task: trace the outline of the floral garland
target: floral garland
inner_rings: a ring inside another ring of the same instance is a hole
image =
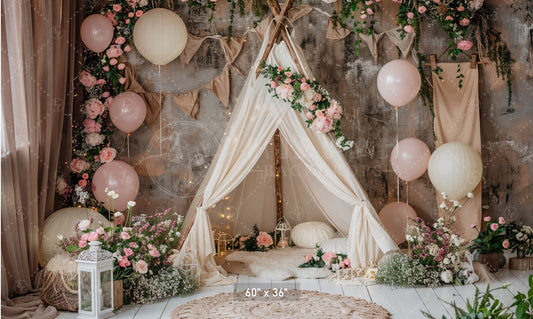
[[[61,196],[64,206],[93,207],[97,208],[105,217],[106,209],[94,197],[92,193],[92,178],[97,169],[103,164],[112,161],[116,156],[117,150],[111,146],[111,140],[114,130],[109,119],[108,109],[114,97],[124,91],[126,63],[123,54],[131,50],[133,29],[136,22],[150,7],[147,0],[114,0],[107,3],[102,9],[100,13],[110,20],[114,28],[114,36],[111,44],[108,49],[100,54],[95,53],[85,48],[84,53],[83,66],[78,78],[79,83],[83,86],[85,103],[80,107],[83,118],[81,126],[75,125],[73,129],[73,160],[69,163],[70,177],[67,181],[64,176],[57,176],[56,191]]]
[[[302,268],[321,268],[326,267],[331,270],[335,272],[340,269],[344,269],[351,268],[351,263],[347,256],[348,255],[332,252],[325,252],[319,247],[314,254],[307,254],[305,257],[305,262],[297,267]]]
[[[237,236],[235,239],[234,245],[239,248],[243,251],[266,251],[273,248],[274,244],[272,237],[272,235],[266,232],[262,231],[258,229],[257,225],[253,225],[253,233],[247,236]]]
[[[298,112],[302,112],[307,109],[305,113],[307,126],[311,127],[317,131],[324,133],[332,132],[336,139],[336,146],[345,151],[353,147],[353,141],[346,139],[341,129],[341,119],[344,115],[341,105],[335,100],[330,97],[328,92],[318,84],[315,78],[311,81],[307,79],[301,74],[292,72],[290,67],[285,69],[267,64],[263,62],[261,65],[262,69],[261,74],[271,81],[266,84],[269,92],[275,97],[291,104],[291,107]]]

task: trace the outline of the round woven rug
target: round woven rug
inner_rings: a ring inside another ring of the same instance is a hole
[[[168,319],[189,318],[286,318],[296,319],[307,318],[368,318],[375,319],[390,318],[390,314],[383,307],[365,300],[339,295],[334,295],[313,291],[301,291],[292,290],[285,292],[282,297],[278,292],[276,297],[272,296],[277,292],[270,291],[269,296],[265,298],[263,291],[259,291],[256,298],[248,297],[244,292],[236,293],[223,293],[188,302],[174,309],[169,316]]]

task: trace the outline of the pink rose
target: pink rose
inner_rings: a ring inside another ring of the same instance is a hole
[[[122,256],[122,258],[119,262],[119,266],[124,268],[130,266],[131,264],[131,263],[126,256]]]
[[[98,240],[99,236],[100,235],[96,232],[91,232],[88,237],[88,241],[94,241]]]
[[[280,72],[284,69],[280,66],[278,66],[277,71]]]
[[[322,255],[322,259],[324,262],[329,264],[332,258],[333,258],[337,257],[335,253],[333,252],[327,252]]]
[[[285,79],[284,83],[287,84],[289,84],[293,82],[294,81],[290,78],[286,78],[288,79]]]
[[[404,26],[403,30],[408,33],[410,33],[414,32],[414,28],[410,25],[405,25],[407,26]]]
[[[87,186],[87,181],[84,179],[80,180],[79,179],[78,184],[79,186],[83,187]]]
[[[321,101],[322,97],[323,96],[319,93],[316,93],[313,97],[313,101],[316,102],[317,102]]]
[[[433,0],[434,3],[439,4],[440,4],[440,0]]]
[[[292,73],[290,72],[285,72],[284,74],[286,75],[284,76],[291,77]]]
[[[155,249],[154,248],[154,246],[152,244],[148,244],[147,246],[149,250]]]
[[[272,80],[270,84],[272,88],[276,88],[277,86],[277,82],[273,81]]]
[[[128,245],[132,248],[137,248],[138,247],[137,243],[134,242],[130,242]]]
[[[137,10],[135,14],[137,18],[141,17],[143,15],[143,11],[141,10]]]
[[[497,223],[493,223],[490,225],[490,229],[494,231],[498,229],[498,227],[499,227]]]
[[[308,119],[312,120],[314,117],[312,113],[310,112],[308,112],[305,114]]]
[[[94,119],[98,116],[102,114],[104,111],[105,107],[100,100],[95,98],[90,98],[92,99],[87,100],[85,104],[85,112],[88,118],[90,119]]]
[[[83,173],[82,176],[83,179],[87,180],[89,177],[90,176],[86,173]]]
[[[408,20],[409,19],[413,19],[414,17],[414,13],[412,12],[408,12],[407,15]]]
[[[457,9],[457,11],[462,12],[466,9],[465,8],[464,6],[459,6]]]
[[[259,234],[256,239],[257,241],[257,247],[261,248],[262,247],[267,248],[274,244],[271,236],[268,233],[264,232],[259,232]]]
[[[490,216],[486,216],[483,220],[486,222],[491,221],[491,217]]]
[[[461,19],[459,23],[460,23],[461,26],[468,26],[470,24],[470,20],[466,18],[462,18],[464,19]]]
[[[101,150],[99,155],[100,157],[100,161],[103,163],[111,162],[115,157],[116,155],[116,151],[114,148],[108,147],[106,147]]]
[[[401,3],[402,0],[391,0],[396,3]],[[377,2],[377,1],[376,0],[376,2]]]
[[[505,239],[502,244],[505,249],[509,248],[510,244],[509,240]]]
[[[368,1],[367,1],[364,3],[368,6],[369,6],[374,2],[370,0]]]
[[[121,232],[120,235],[120,237],[124,240],[130,239],[131,238],[129,234],[126,232]]]
[[[452,17],[448,15],[449,16],[446,16],[445,20],[449,21],[453,21],[453,18]]]
[[[373,10],[371,8],[367,8],[366,12],[368,13],[366,14],[373,15],[374,14]]]
[[[116,12],[107,12],[105,15],[106,18],[111,21],[112,25],[115,26],[117,25],[117,22],[115,18],[116,14]]]
[[[139,261],[135,263],[133,267],[134,271],[138,272],[139,273],[143,274],[147,273],[148,269],[148,264],[143,260],[139,260]]]
[[[120,45],[125,43],[126,41],[126,39],[124,37],[120,36],[121,37],[117,37],[115,40],[115,43]]]
[[[427,8],[425,6],[421,6],[418,8],[418,12],[421,13],[423,13],[427,11]]]
[[[122,55],[123,53],[123,52],[120,45],[116,44],[110,46],[108,50],[107,48],[106,55],[110,58],[116,58]],[[114,64],[109,63],[112,65]]]
[[[119,79],[119,83],[123,85],[126,83],[126,78],[122,77]]]
[[[115,226],[123,225],[125,221],[125,215],[121,215],[117,217],[115,217],[114,222]]]
[[[121,10],[122,8],[120,4],[116,4],[114,5],[113,6],[113,10],[117,12]]]
[[[313,257],[313,255],[311,254],[307,254],[305,257],[305,262],[309,262]]]
[[[288,84],[282,84],[276,88],[276,92],[279,97],[283,99],[288,100],[290,99],[292,94],[294,90],[292,86]]]
[[[82,71],[79,75],[79,80],[81,84],[88,88],[92,88],[93,86],[97,84],[96,78],[88,72],[86,71]]]
[[[333,99],[331,102],[330,106],[326,111],[327,117],[331,118],[332,119],[339,120],[341,117],[343,110],[342,112],[342,108],[340,105],[337,101]]]
[[[135,16],[134,12],[130,12],[129,14],[128,12],[128,17],[133,18]]]
[[[127,1],[129,5],[133,8],[136,7],[137,3],[138,5],[139,0],[129,0]]]
[[[80,159],[73,159],[70,164],[70,168],[72,172],[76,173],[80,173],[86,170],[90,169],[90,164],[84,160]]]
[[[103,92],[101,96],[103,97],[101,98],[106,98],[110,97],[110,92],[108,91],[104,92]]]
[[[113,66],[117,64],[118,62],[118,60],[114,58],[112,58],[109,62],[110,65]]]
[[[77,245],[81,248],[83,248],[87,246],[87,241],[83,240],[80,240],[79,244]]]
[[[317,107],[317,105],[313,104],[309,107],[310,112],[311,111],[312,111],[316,109]]]
[[[105,231],[103,227],[100,227],[96,229],[96,233],[100,234],[101,235],[105,234]]]
[[[160,254],[158,250],[154,248],[155,249],[151,249],[149,252],[150,256],[155,257],[159,257],[160,255]]]
[[[365,19],[367,18],[367,15],[365,14],[363,14],[359,17],[364,20]]]
[[[125,19],[125,23],[128,24],[130,23],[130,19]]]
[[[348,257],[343,260],[343,261],[346,267],[349,268],[351,267],[351,263],[349,259],[348,258]]]
[[[331,131],[332,127],[332,125],[331,127],[332,122],[331,118],[325,117],[321,111],[317,111],[315,114],[316,116],[311,125],[314,129],[320,132],[325,133]]]
[[[124,248],[124,250],[123,250],[126,257],[128,257],[134,254],[133,250],[129,248]]]
[[[132,48],[128,45],[126,45],[124,49],[125,52],[128,52],[132,50]]]
[[[304,82],[302,84],[301,82],[300,88],[302,91],[306,91],[310,89],[310,85],[308,83]]]
[[[85,119],[83,122],[84,130],[85,132],[90,133],[99,133],[101,130],[101,125],[97,122],[92,119]]]
[[[473,225],[472,223],[470,227],[472,228],[476,228],[477,226],[475,223]]]
[[[504,218],[503,217],[499,217],[499,224],[504,225],[506,222]]]
[[[96,84],[102,86],[106,84],[107,83],[105,79],[98,79],[96,82]]]
[[[106,99],[104,103],[105,106],[109,108],[109,105],[110,107],[112,100],[113,102],[113,97],[110,97]]]
[[[470,50],[473,45],[470,41],[464,40],[463,40],[459,42],[457,46],[460,50],[465,51],[466,51]]]
[[[109,72],[110,69],[109,66],[105,66],[101,68],[106,72]]]

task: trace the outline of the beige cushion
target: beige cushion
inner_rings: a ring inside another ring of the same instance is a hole
[[[334,230],[327,224],[322,222],[306,222],[297,225],[292,229],[291,234],[291,238],[294,244],[299,247],[306,248],[314,248],[321,245],[328,240],[332,238],[334,234]]]

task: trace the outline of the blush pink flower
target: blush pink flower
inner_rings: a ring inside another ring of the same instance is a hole
[[[122,256],[122,258],[119,262],[119,266],[123,268],[127,267],[131,265],[131,263],[126,256]]]
[[[128,17],[133,18],[135,15],[135,13],[133,12],[129,12],[128,15]]]
[[[84,160],[80,159],[73,159],[70,164],[70,168],[72,172],[76,173],[80,173],[90,168],[90,164]]]
[[[441,1],[439,0],[433,0],[434,3],[439,4],[440,4]]]
[[[408,33],[410,33],[414,32],[414,28],[410,25],[405,25],[407,26],[404,26],[403,30]]]
[[[115,4],[114,6],[113,4],[113,10],[117,12],[121,10],[122,8],[123,7],[119,4]]]
[[[408,12],[407,15],[408,20],[409,19],[413,19],[414,17],[414,13],[412,12]]]
[[[89,237],[89,233],[85,233],[81,236],[80,240],[85,241],[87,241]],[[88,229],[85,227],[81,228],[78,229],[84,231]]]
[[[367,8],[366,10],[367,14],[372,15],[374,14],[373,10],[371,8]]]
[[[139,260],[139,261],[135,263],[133,267],[134,271],[138,272],[139,273],[143,274],[147,273],[148,269],[148,264],[143,260]]]
[[[510,243],[508,239],[505,239],[502,244],[505,249],[508,249],[510,245]]]
[[[87,186],[87,181],[84,179],[80,180],[79,179],[78,184],[79,186],[83,187]]]
[[[101,130],[101,126],[99,123],[92,119],[86,119],[83,121],[84,131],[87,133],[99,133]]]
[[[154,246],[152,244],[148,244],[147,246],[149,250],[150,248],[150,250],[154,249]]]
[[[367,15],[365,14],[363,14],[359,17],[364,20],[365,19],[367,18]]]
[[[115,45],[111,45],[106,51],[106,55],[110,58],[116,58],[122,55],[123,53],[123,52],[120,45],[116,44]]]
[[[102,86],[106,84],[108,82],[104,79],[98,79],[96,82],[96,84]]]
[[[108,147],[106,147],[101,150],[99,155],[100,157],[100,161],[103,163],[111,162],[115,157],[116,155],[116,151],[114,148]]]
[[[90,98],[92,99],[87,100],[85,104],[85,112],[88,118],[94,120],[95,118],[103,113],[105,108],[101,101],[100,100],[95,98]]]
[[[115,217],[114,222],[115,225],[118,226],[124,224],[125,220],[125,215],[121,215],[117,217]]]
[[[288,71],[284,73],[286,75],[284,76],[291,77],[292,73]]]
[[[126,232],[121,232],[120,235],[120,237],[124,240],[130,239],[131,238],[129,234]]]
[[[83,240],[80,240],[78,244],[79,247],[82,248],[86,247],[87,245],[87,241]]]
[[[120,45],[125,43],[126,41],[125,37],[119,36],[121,37],[117,37],[115,40],[115,43]]]
[[[113,102],[113,97],[110,97],[106,99],[104,103],[105,106],[109,108],[109,105],[110,107],[112,100]]]
[[[367,1],[364,3],[368,6],[369,6],[374,2],[370,0],[368,1]]]
[[[256,239],[257,241],[257,247],[264,247],[266,248],[274,244],[271,236],[268,233],[264,232],[259,232],[259,234]]]
[[[468,26],[470,24],[470,20],[466,18],[462,18],[464,19],[461,19],[459,23],[460,23],[461,26]]]
[[[307,254],[305,257],[305,262],[309,262],[313,257],[313,255],[311,254]]]
[[[457,9],[457,11],[462,12],[466,9],[465,8],[464,6],[459,6]]]
[[[106,72],[109,72],[110,69],[109,66],[105,66],[101,68]]]
[[[493,223],[490,225],[490,229],[494,231],[498,229],[498,227],[499,227],[497,223]]]
[[[117,70],[124,70],[126,65],[123,63],[119,63],[121,64],[118,64],[117,68],[119,69]]]
[[[111,21],[112,25],[115,26],[117,25],[117,22],[115,18],[116,14],[116,12],[107,12],[105,15],[106,18]]]
[[[346,267],[346,268],[350,268],[351,267],[351,263],[349,259],[347,258],[349,257],[346,258],[343,260],[344,264]]]
[[[470,227],[472,228],[476,228],[477,226],[475,223],[473,225],[472,223]]]
[[[128,45],[127,44],[124,48],[124,51],[127,52],[131,51],[133,49]]]
[[[95,231],[90,233],[89,232],[88,241],[94,241],[98,240],[99,236],[99,234]]]
[[[103,227],[100,227],[96,229],[95,232],[101,235],[105,234],[105,231]]]
[[[102,93],[102,98],[106,98],[110,97],[110,92],[108,91]]]
[[[316,93],[313,97],[313,101],[316,102],[317,102],[321,101],[322,97],[323,96],[319,93]]]
[[[342,114],[343,112],[342,108],[339,103],[336,100],[332,99],[331,102],[330,106],[326,111],[326,116],[332,119],[337,120],[341,119]]]
[[[305,115],[308,119],[312,120],[314,117],[312,113],[311,112],[307,112]]]
[[[300,88],[302,91],[306,91],[310,89],[310,85],[308,83],[304,82],[302,84],[301,82]]]
[[[499,217],[499,221],[498,219],[499,224],[504,225],[506,222],[504,218],[503,217]]]
[[[125,23],[128,24],[130,23],[130,19],[125,19]]]
[[[242,236],[244,237],[240,237],[240,242],[243,242],[249,239],[251,237],[249,236]]]
[[[277,86],[277,82],[273,81],[272,80],[270,84],[272,88],[276,88]]]
[[[137,10],[135,14],[135,16],[139,18],[140,17],[143,15],[143,11],[141,10]]]
[[[151,249],[149,252],[150,256],[155,257],[159,257],[160,255],[160,254],[158,250],[154,248],[155,249]]]
[[[314,129],[320,132],[325,133],[331,131],[332,127],[331,124],[332,124],[332,120],[324,115],[322,111],[317,111],[315,114],[316,116],[311,125]]]
[[[445,20],[449,21],[453,21],[453,17],[452,17],[448,15],[449,16],[446,16]]]
[[[112,58],[109,62],[110,65],[113,66],[117,64],[118,62],[118,60],[114,58]]]
[[[292,95],[294,90],[292,86],[288,84],[282,84],[276,88],[276,92],[279,97],[283,99],[288,100],[291,98],[291,94]]]
[[[421,13],[423,13],[427,11],[427,8],[425,6],[421,6],[418,8],[418,12]]]
[[[460,50],[465,51],[467,51],[471,49],[473,45],[470,41],[464,40],[463,40],[459,42],[457,46]]]
[[[126,78],[122,77],[119,79],[119,83],[123,85],[126,83]]]
[[[82,71],[79,75],[79,80],[81,84],[88,88],[92,88],[93,86],[97,84],[97,82],[96,77],[95,77],[88,72],[86,71]]]
[[[134,242],[130,242],[128,245],[132,248],[137,248],[138,247],[137,243]]]
[[[335,253],[333,252],[327,252],[323,254],[321,258],[322,258],[322,260],[326,263],[330,263],[331,259],[337,257]]]
[[[486,216],[483,220],[486,222],[491,221],[491,217],[490,216]]]
[[[128,257],[134,254],[133,250],[130,248],[124,248],[123,251],[124,251],[124,255],[127,257]]]

